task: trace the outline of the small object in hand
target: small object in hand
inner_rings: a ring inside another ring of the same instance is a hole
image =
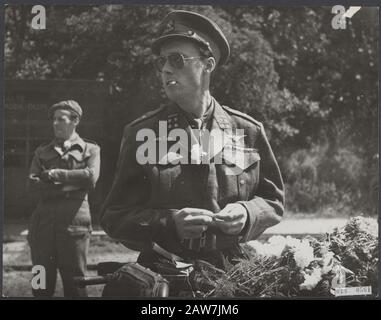
[[[212,216],[213,221],[218,222],[224,222],[224,220],[217,218],[213,216],[213,218]]]
[[[56,180],[59,179],[58,172],[59,169],[52,169],[50,170],[49,171],[49,181],[55,184],[55,185],[59,185],[63,183],[61,182]],[[67,186],[67,189],[69,189],[65,191],[67,191],[78,190],[77,186],[76,188],[75,186],[74,189],[69,186]],[[66,190],[62,190],[64,191]]]
[[[54,177],[55,171],[56,170],[52,169],[48,171],[48,176],[50,181],[53,181]]]

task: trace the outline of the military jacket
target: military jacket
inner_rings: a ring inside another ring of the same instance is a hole
[[[65,229],[79,230],[75,227],[83,227],[90,230],[91,224],[91,220],[89,206],[87,200],[89,190],[94,188],[99,177],[100,165],[100,148],[96,143],[83,139],[77,135],[70,143],[67,150],[63,150],[54,140],[49,143],[41,145],[36,150],[31,165],[29,173],[29,178],[31,191],[38,191],[40,200],[33,214],[32,223],[39,221],[39,226],[44,220],[46,224],[56,224]],[[39,178],[44,171],[54,169],[51,181],[44,181]]]
[[[229,139],[214,150],[212,156],[202,150],[198,153],[206,156],[209,161],[198,163],[180,163],[186,154],[179,155],[170,148],[175,142],[170,130],[182,129],[188,134],[188,138],[192,141],[192,129],[179,108],[172,104],[148,113],[126,126],[124,130],[114,181],[101,211],[101,224],[110,236],[120,240],[130,248],[144,251],[153,242],[173,253],[183,256],[186,251],[176,232],[171,212],[187,207],[204,208],[216,213],[230,203],[239,203],[246,208],[248,215],[247,223],[241,234],[233,236],[214,230],[216,242],[215,251],[225,251],[242,242],[255,239],[267,229],[280,221],[284,210],[284,187],[280,171],[262,124],[245,114],[220,104],[213,99],[214,109],[209,121],[208,126],[210,132],[227,132]],[[159,155],[154,163],[141,164],[138,158],[146,151],[142,147],[145,142],[140,135],[144,129],[150,129],[152,137],[156,138],[156,145],[150,145]],[[232,162],[230,149],[235,149],[240,156],[239,164]],[[164,139],[168,143],[167,154],[160,154],[159,145]],[[163,135],[160,125],[164,120],[167,125],[167,132]],[[212,161],[222,154],[223,162]],[[188,161],[195,154],[192,146]],[[243,130],[243,134],[235,134],[238,128]]]

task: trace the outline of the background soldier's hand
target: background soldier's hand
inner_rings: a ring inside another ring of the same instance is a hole
[[[30,182],[35,183],[37,183],[41,181],[38,175],[34,174],[30,174],[29,177]]]
[[[208,225],[212,223],[212,219],[213,213],[208,210],[196,208],[184,208],[172,214],[176,227],[177,234],[181,240],[186,239],[198,238],[201,237],[202,233],[207,230]]]
[[[236,235],[240,233],[244,227],[246,223],[247,219],[247,211],[245,207],[241,204],[237,203],[232,203],[234,204],[229,204],[222,210],[218,213],[214,215],[214,220],[213,225],[218,228],[224,233],[232,235]]]
[[[47,183],[51,182],[49,174],[49,170],[46,170],[42,171],[42,172],[39,177],[40,177],[40,181],[41,180],[46,183]]]

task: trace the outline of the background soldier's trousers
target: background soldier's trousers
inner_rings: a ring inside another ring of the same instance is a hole
[[[86,288],[79,288],[74,285],[73,277],[80,276],[85,276],[86,270],[86,258],[89,245],[91,230],[89,226],[71,225],[64,227],[64,224],[58,223],[56,218],[60,218],[52,207],[51,213],[44,210],[37,210],[33,214],[29,230],[28,241],[30,245],[33,265],[39,265],[44,266],[46,273],[46,289],[33,290],[33,295],[41,297],[52,297],[55,291],[57,275],[57,270],[59,270],[62,280],[65,297],[76,297],[87,296]],[[80,211],[88,211],[88,201],[81,202],[80,207]],[[65,212],[58,212],[61,214]]]

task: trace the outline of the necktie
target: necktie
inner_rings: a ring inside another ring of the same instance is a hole
[[[202,133],[201,129],[202,125],[202,120],[200,119],[190,119],[189,122],[192,129],[191,132],[191,162],[194,164],[201,164],[202,160],[203,153],[203,149],[201,141],[201,137]]]

